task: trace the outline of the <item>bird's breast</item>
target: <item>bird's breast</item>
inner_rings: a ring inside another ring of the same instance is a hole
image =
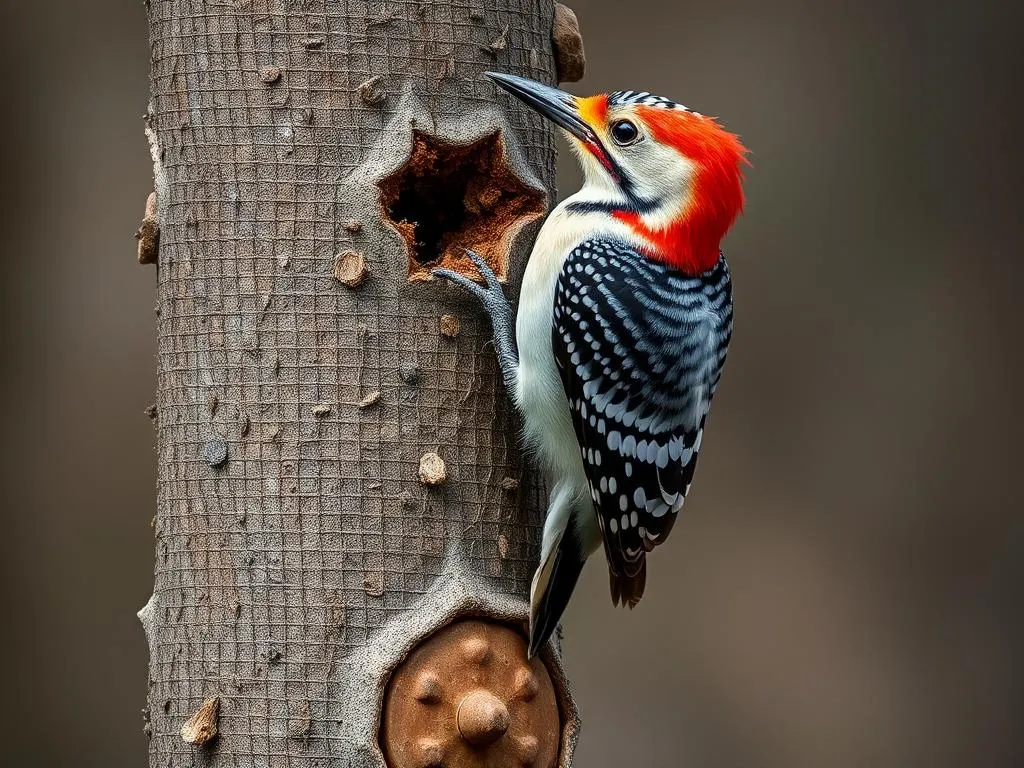
[[[625,237],[625,228],[606,214],[581,214],[572,212],[568,207],[574,198],[569,198],[554,209],[540,230],[523,278],[516,323],[516,335],[520,358],[516,403],[524,417],[524,437],[546,465],[564,474],[581,474],[582,470],[570,410],[552,350],[552,325],[555,289],[564,261],[573,248],[588,238],[607,236]]]

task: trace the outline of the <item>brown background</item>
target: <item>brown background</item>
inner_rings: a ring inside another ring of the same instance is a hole
[[[577,765],[808,768],[855,766],[1012,766],[1024,764],[1024,615],[1024,518],[1020,494],[1020,278],[1020,12],[996,3],[748,1],[576,0],[590,63],[579,93],[630,87],[675,97],[738,130],[754,152],[747,213],[727,242],[738,290],[735,340],[691,501],[670,547],[653,560],[647,597],[632,614],[611,609],[603,568],[591,564],[566,615],[568,663],[585,721]],[[145,693],[145,642],[134,614],[150,595],[155,474],[152,430],[141,410],[152,401],[155,381],[154,271],[134,264],[134,232],[151,182],[141,118],[147,99],[147,30],[140,0],[5,4],[0,12],[2,276],[4,526],[0,531],[1,649],[6,763],[37,766],[142,766],[146,756],[140,709]],[[570,191],[577,180],[567,152],[560,187]]]

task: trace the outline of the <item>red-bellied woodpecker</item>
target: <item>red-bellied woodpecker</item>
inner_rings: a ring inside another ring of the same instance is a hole
[[[531,589],[530,654],[535,655],[549,638],[569,600],[586,558],[603,543],[609,568],[612,602],[635,606],[645,590],[646,554],[665,541],[690,488],[711,400],[722,371],[731,334],[733,316],[730,274],[719,245],[743,207],[742,170],[746,151],[738,139],[711,119],[668,99],[633,90],[581,98],[524,78],[487,72],[494,82],[563,128],[579,157],[586,177],[584,187],[555,207],[539,232],[524,278],[516,316],[498,281],[483,259],[470,253],[486,284],[482,285],[449,270],[434,271],[474,292],[492,317],[497,352],[505,382],[523,418],[525,441],[548,474],[552,489],[543,534],[541,558]]]

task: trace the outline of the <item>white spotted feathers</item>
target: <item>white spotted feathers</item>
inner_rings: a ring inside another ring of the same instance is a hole
[[[731,281],[724,259],[704,275],[692,276],[640,255],[625,244],[610,240],[587,240],[575,247],[562,265],[554,296],[552,347],[570,409],[612,576],[613,599],[617,599],[616,579],[638,581],[641,593],[646,553],[665,540],[690,488],[706,417],[725,360],[732,329]],[[635,602],[627,590],[621,600]]]

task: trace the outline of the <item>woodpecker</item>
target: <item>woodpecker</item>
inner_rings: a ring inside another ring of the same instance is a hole
[[[732,331],[733,315],[730,273],[719,244],[743,208],[742,171],[747,149],[717,122],[674,101],[642,91],[624,91],[581,98],[522,77],[488,71],[487,77],[561,128],[581,161],[585,185],[554,208],[539,232],[523,278],[518,311],[515,315],[498,279],[480,256],[469,251],[483,284],[444,268],[433,271],[474,293],[490,316],[503,379],[522,417],[524,441],[548,475],[551,492],[543,531],[540,564],[532,581],[529,656],[537,654],[553,632],[569,600],[587,557],[604,544],[613,603],[635,607],[645,591],[647,554],[666,540],[691,485],[712,398],[722,372]]]

